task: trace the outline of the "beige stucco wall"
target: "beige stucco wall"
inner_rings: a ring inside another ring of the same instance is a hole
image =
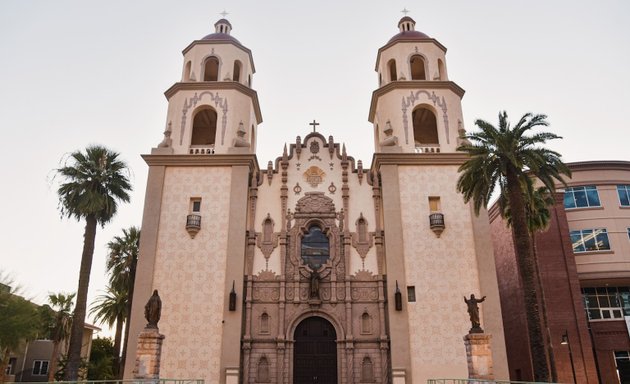
[[[456,166],[438,166],[410,167],[400,166],[399,169],[405,268],[407,286],[415,286],[417,301],[408,305],[413,383],[423,383],[430,378],[453,377],[468,377],[466,354],[462,339],[470,327],[466,306],[462,297],[471,295],[481,296],[477,260],[470,211],[455,189],[457,177]],[[439,196],[445,220],[446,228],[439,239],[429,228],[428,196]],[[483,304],[481,304],[481,322],[484,327]]]
[[[223,307],[225,298],[225,279],[230,199],[231,171],[230,167],[203,168],[199,167],[170,167],[166,170],[153,282],[154,288],[159,290],[163,305],[162,316],[159,324],[160,332],[166,336],[162,352],[161,377],[190,378],[203,379],[207,382],[219,382]],[[189,212],[190,197],[201,197],[201,230],[193,240],[185,229],[186,216]]]
[[[589,280],[591,284],[605,283],[606,279],[630,279],[630,242],[627,231],[630,226],[630,207],[621,207],[616,187],[619,184],[630,184],[630,162],[615,162],[607,165],[606,162],[591,162],[592,167],[586,166],[575,167],[570,165],[573,170],[572,178],[566,182],[570,186],[579,186],[596,185],[601,205],[600,207],[579,208],[565,209],[570,230],[578,230],[598,228],[603,228],[607,230],[611,249],[607,251],[599,251],[575,253],[575,258],[579,277],[582,282]]]

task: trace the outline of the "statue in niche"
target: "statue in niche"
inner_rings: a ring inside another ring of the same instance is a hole
[[[152,295],[145,306],[145,317],[148,322],[145,328],[152,328],[157,329],[158,327],[157,325],[161,317],[161,313],[162,303],[157,290],[154,290]]]
[[[312,299],[320,299],[320,279],[321,279],[320,275],[318,271],[312,271],[310,277],[309,288],[309,298]]]
[[[464,295],[464,300],[467,305],[470,319],[472,326],[468,333],[483,333],[483,329],[480,326],[480,319],[478,303],[485,301],[486,296],[484,296],[480,299],[476,299],[473,293],[468,300]]]

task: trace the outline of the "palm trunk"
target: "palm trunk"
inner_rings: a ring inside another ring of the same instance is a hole
[[[116,321],[116,326],[114,342],[114,352],[113,373],[115,378],[118,378],[120,371],[120,355],[122,339],[122,333],[124,321],[124,315],[118,315]]]
[[[543,320],[543,324],[545,328],[546,336],[547,351],[549,360],[549,366],[551,374],[551,381],[555,383],[558,381],[557,375],[557,371],[555,362],[555,358],[547,313],[546,297],[542,281],[542,277],[538,261],[537,249],[535,236],[535,232],[531,232],[532,252],[534,259],[538,287],[541,297],[541,301]]]
[[[515,244],[516,257],[522,282],[527,324],[535,381],[542,382],[549,382],[549,371],[547,362],[546,351],[541,329],[541,321],[538,306],[535,266],[527,223],[521,185],[514,169],[508,168],[506,173],[509,202],[512,215],[512,231]]]
[[[48,381],[52,383],[55,379],[55,374],[57,369],[58,363],[58,359],[60,346],[60,342],[54,339],[53,344],[53,350],[50,363],[48,375]]]
[[[64,379],[67,381],[78,381],[79,369],[81,361],[81,355],[83,332],[86,313],[88,291],[91,267],[93,258],[97,221],[95,215],[88,215],[86,218],[86,223],[84,235],[84,242],[80,269],[76,303],[72,323],[68,353],[68,361],[65,372]]]
[[[125,334],[123,342],[123,347],[121,360],[120,365],[119,379],[123,379],[126,360],[127,349],[129,337],[129,329],[133,299],[134,292],[135,280],[137,261],[137,256],[132,256],[132,261],[130,266],[129,277],[128,297],[127,302],[127,311],[125,321]]]
[[[6,376],[5,372],[8,366],[10,350],[8,347],[3,349],[0,353],[0,384],[6,382]]]

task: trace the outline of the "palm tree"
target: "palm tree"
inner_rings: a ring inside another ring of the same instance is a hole
[[[522,281],[528,331],[535,381],[549,381],[549,372],[542,334],[537,294],[535,266],[527,222],[523,184],[527,182],[528,174],[536,177],[551,191],[555,191],[554,179],[563,182],[562,174],[569,175],[570,171],[562,161],[560,154],[541,146],[548,140],[561,138],[555,134],[544,132],[527,135],[531,129],[540,126],[547,126],[546,115],[533,115],[529,113],[523,115],[515,126],[511,128],[506,111],[499,112],[499,128],[481,119],[474,121],[480,131],[463,136],[469,141],[457,149],[469,154],[471,158],[459,167],[461,173],[456,188],[462,193],[466,202],[472,200],[477,214],[482,206],[486,207],[494,190],[498,186],[507,199],[512,217],[512,229],[519,272]]]
[[[85,219],[86,223],[77,294],[77,299],[74,312],[68,354],[68,364],[64,378],[69,381],[77,381],[81,357],[82,336],[85,320],[90,273],[93,255],[97,223],[104,225],[110,221],[117,212],[118,201],[128,202],[130,198],[128,193],[132,188],[128,178],[128,169],[126,164],[118,159],[119,154],[101,146],[88,146],[84,152],[78,151],[71,153],[67,163],[62,167],[56,170],[58,176],[62,177],[65,181],[58,187],[59,205],[62,216],[73,217],[78,220]]]
[[[71,316],[73,301],[76,293],[69,294],[59,293],[57,294],[49,294],[48,300],[54,312],[54,317],[52,326],[51,339],[53,342],[53,351],[48,374],[48,381],[50,382],[54,381],[56,370],[57,372],[58,359],[60,351],[60,347],[62,342],[67,339],[70,333],[72,314]]]
[[[548,207],[554,205],[555,201],[552,195],[544,185],[534,189],[530,178],[526,180],[528,181],[524,187],[527,197],[525,203],[528,230],[531,238],[532,250],[532,254],[534,259],[537,284],[538,290],[540,293],[543,319],[546,335],[547,353],[549,358],[549,362],[552,382],[557,382],[557,371],[547,313],[546,296],[539,267],[536,240],[536,232],[542,232],[548,228],[551,220],[551,214]],[[504,194],[499,199],[499,204],[502,211],[502,215],[506,220],[508,226],[511,226],[512,219],[510,209]]]
[[[119,358],[120,354],[123,326],[127,317],[127,313],[128,292],[126,288],[121,289],[110,284],[107,288],[106,293],[98,297],[96,301],[96,305],[90,310],[90,314],[94,316],[95,320],[102,324],[106,323],[110,328],[115,325],[114,352],[114,360],[113,365],[114,375],[118,375]]]
[[[133,298],[136,268],[139,249],[140,231],[137,227],[133,226],[127,229],[123,229],[123,236],[115,236],[114,239],[107,244],[109,251],[106,267],[110,275],[110,285],[119,287],[117,289],[125,289],[127,294],[127,306],[125,321],[125,335],[123,340],[122,355],[117,367],[119,378],[122,378],[126,356],[128,336],[129,336],[129,319]]]

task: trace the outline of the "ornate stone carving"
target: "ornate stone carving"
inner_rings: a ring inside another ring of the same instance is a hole
[[[333,200],[325,196],[323,192],[308,192],[306,196],[300,199],[297,204],[295,214],[311,214],[334,213],[335,211]]]
[[[258,274],[254,276],[254,280],[263,281],[275,281],[278,277],[274,271],[268,270],[261,270]]]
[[[323,182],[324,177],[326,176],[325,172],[318,167],[316,166],[311,166],[305,171],[303,175],[305,180],[313,187],[315,188],[316,187]]]
[[[352,245],[357,251],[361,257],[363,262],[369,250],[373,245],[373,235],[367,231],[368,224],[361,212],[359,217],[355,223],[356,228],[356,232],[352,234]]]
[[[351,292],[351,298],[354,300],[374,300],[378,299],[378,293],[377,288],[373,287],[354,287]]]
[[[332,181],[330,185],[328,188],[329,192],[332,194],[334,194],[336,192],[337,188]]]
[[[405,143],[409,144],[408,129],[409,121],[408,123],[407,111],[409,107],[413,107],[420,98],[420,94],[424,94],[432,102],[434,106],[440,107],[442,111],[447,143],[450,143],[449,124],[448,122],[447,107],[445,99],[438,96],[433,91],[430,93],[425,90],[420,90],[415,92],[411,92],[410,95],[402,100],[403,124],[405,135]]]
[[[301,193],[302,189],[300,185],[298,184],[300,183],[296,183],[296,184],[293,189],[294,193],[297,195],[299,195]]]
[[[267,261],[271,254],[278,244],[278,234],[273,232],[274,224],[273,220],[271,218],[269,212],[262,225],[262,233],[256,233],[257,241],[257,245],[261,250]]]
[[[317,154],[320,150],[320,146],[318,141],[316,140],[312,140],[310,144],[310,152],[313,154]]]
[[[253,290],[252,295],[253,299],[259,301],[277,301],[279,298],[279,288],[267,287],[260,287],[260,286]]]
[[[228,103],[226,99],[219,96],[218,92],[214,93],[210,91],[204,91],[198,94],[197,93],[192,97],[185,100],[182,112],[182,119],[181,123],[179,144],[183,146],[183,140],[186,122],[187,120],[187,112],[195,107],[200,100],[206,95],[210,96],[210,101],[222,112],[221,123],[222,130],[221,131],[221,143],[223,146],[227,122]]]
[[[172,131],[172,122],[169,121],[167,128],[164,132],[164,137],[161,143],[158,144],[158,148],[170,148],[172,145],[172,141],[171,137]]]

